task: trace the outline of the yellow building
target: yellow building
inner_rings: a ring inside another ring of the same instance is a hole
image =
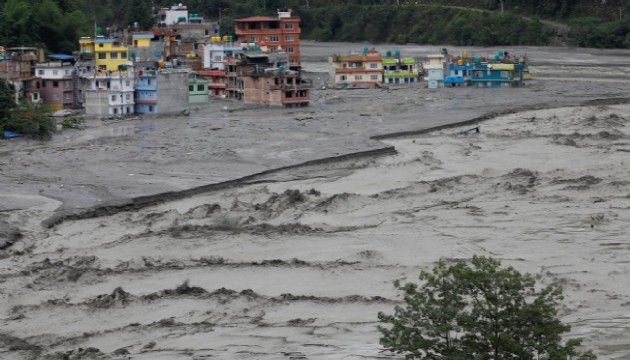
[[[331,79],[335,85],[342,88],[355,87],[361,87],[374,88],[379,87],[383,80],[383,73],[382,58],[376,49],[366,49],[363,54],[335,55],[331,57],[332,68],[331,75]]]
[[[83,37],[79,40],[80,50],[81,56],[85,58],[87,56],[93,56],[94,52],[94,42],[92,38],[88,37]]]
[[[94,41],[94,59],[96,70],[117,71],[120,65],[125,65],[128,60],[128,47],[119,44],[114,41],[114,39],[96,38]]]
[[[140,33],[136,34],[133,34],[132,37],[133,43],[133,47],[138,48],[146,48],[151,47],[151,42],[154,37],[155,36],[151,33]]]

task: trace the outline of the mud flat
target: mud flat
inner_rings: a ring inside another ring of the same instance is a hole
[[[439,258],[468,259],[474,254],[494,256],[518,269],[540,275],[543,282],[562,286],[566,294],[561,316],[574,327],[571,336],[580,336],[602,359],[627,359],[630,355],[628,308],[630,304],[628,242],[629,207],[628,154],[630,150],[630,83],[609,79],[627,73],[627,52],[532,48],[526,49],[545,76],[521,89],[427,89],[420,87],[342,91],[321,89],[326,80],[324,54],[362,48],[363,44],[305,44],[305,68],[317,86],[310,108],[285,110],[245,107],[235,102],[211,102],[207,107],[194,109],[189,117],[131,119],[123,121],[88,121],[85,131],[65,131],[47,143],[25,140],[0,142],[0,358],[5,359],[188,359],[192,358],[259,359],[392,358],[378,346],[377,311],[390,311],[401,299],[391,284],[396,279],[413,280]],[[590,69],[607,69],[606,79],[581,76]],[[52,215],[66,211],[79,216],[48,222]],[[408,47],[412,55],[435,52],[436,48]],[[380,156],[343,156],[369,150]],[[552,63],[565,64],[545,71]],[[317,161],[330,156],[338,161]],[[466,132],[479,125],[480,132]]]

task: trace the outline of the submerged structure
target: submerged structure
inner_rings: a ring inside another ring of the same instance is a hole
[[[513,56],[506,51],[500,51],[492,57],[470,56],[466,51],[458,56],[450,56],[444,55],[446,60],[443,65],[443,75],[442,83],[432,87],[430,82],[429,87],[434,88],[442,85],[452,87],[461,86],[484,87],[518,87],[523,85],[526,66],[525,61],[525,57]],[[429,78],[431,82],[431,76],[429,73]]]
[[[228,58],[226,73],[227,78],[226,89],[226,97],[242,100],[243,102],[273,106],[296,107],[309,105],[312,83],[302,78],[301,66],[295,65],[290,65],[288,56],[284,53],[263,53],[243,52],[234,58]]]

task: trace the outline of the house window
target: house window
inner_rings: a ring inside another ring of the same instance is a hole
[[[130,107],[128,107],[126,108],[126,112],[128,115],[131,111],[130,112]]]
[[[64,99],[67,100],[71,100],[71,98],[70,93],[65,93],[64,95]]]
[[[118,114],[118,109],[116,108],[114,108],[113,111],[114,114]]]
[[[347,80],[347,76],[343,75],[340,77],[341,82],[342,81],[346,81]]]
[[[103,48],[103,44],[99,44],[99,48]]]
[[[194,91],[194,85],[189,85],[189,91]]]
[[[64,88],[70,88],[70,82],[68,81],[64,81]]]
[[[130,80],[126,80],[125,84],[128,88],[130,85]]]
[[[287,49],[287,53],[292,53],[294,52],[294,48],[292,47],[288,47]]]
[[[256,36],[251,36],[250,38],[250,42],[258,42],[258,37]]]
[[[44,75],[44,70],[38,70],[38,75]]]
[[[116,96],[114,95],[111,96],[111,101],[114,102],[116,101]]]
[[[458,70],[455,70],[454,73],[454,75],[458,75]]]
[[[370,68],[375,69],[378,67],[377,63],[370,63]]]
[[[131,98],[130,94],[126,94],[126,100],[130,100]]]
[[[103,71],[107,70],[106,65],[99,65],[98,69],[99,71]]]
[[[110,55],[110,59],[115,60],[113,59],[118,59],[118,53],[116,52],[111,52]]]
[[[197,85],[197,90],[199,91],[203,91],[205,90],[204,85]]]
[[[292,29],[294,28],[294,24],[292,23],[288,23],[284,25],[284,28],[287,29]]]
[[[149,108],[149,112],[153,112],[153,106],[150,105]]]
[[[355,80],[357,81],[361,81],[362,79],[362,75],[355,75]]]
[[[273,42],[278,42],[279,40],[279,36],[275,35],[273,35],[270,37],[270,41]]]
[[[152,80],[151,79],[147,79],[147,83],[148,85],[152,85]]]
[[[59,86],[59,82],[57,81],[53,81],[53,86],[54,88],[58,88]]]
[[[56,101],[57,100],[59,100],[59,95],[57,94],[53,94],[52,97],[52,99]]]
[[[102,60],[106,59],[106,53],[101,52],[101,53],[98,54],[98,58]]]
[[[39,94],[37,93],[33,93],[33,100],[35,100],[35,101],[39,99]]]
[[[371,75],[371,80],[376,81],[378,81],[378,75]]]
[[[44,87],[45,89],[47,81],[42,81],[42,87]]]
[[[53,75],[57,75],[58,73],[58,71],[57,70],[53,70]]]
[[[127,57],[127,53],[126,52],[122,52],[121,54],[121,58],[124,59],[128,58]]]
[[[285,37],[285,41],[293,41],[294,39],[294,35],[286,35]]]

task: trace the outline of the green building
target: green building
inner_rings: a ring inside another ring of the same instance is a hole
[[[189,78],[189,104],[201,104],[208,103],[210,93],[208,88],[209,80],[200,78],[193,74]]]

